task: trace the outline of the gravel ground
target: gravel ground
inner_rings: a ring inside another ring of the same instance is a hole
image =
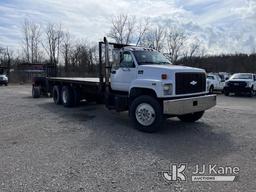
[[[69,109],[54,105],[50,98],[32,99],[30,92],[31,86],[9,86],[0,88],[0,191],[50,191],[72,192],[95,191],[161,191],[187,191],[191,192],[198,191],[251,191],[256,191],[255,181],[256,177],[256,98],[240,97],[229,97],[219,96],[217,106],[207,112],[199,122],[191,124],[182,123],[175,118],[166,121],[163,129],[159,133],[151,134],[141,133],[133,128],[126,113],[118,113],[106,110],[103,105],[85,104],[78,108]],[[196,164],[217,164],[221,166],[237,166],[241,169],[235,182],[191,182],[191,175]],[[181,182],[168,182],[163,179],[162,172],[169,170],[170,163],[187,163],[187,181]]]

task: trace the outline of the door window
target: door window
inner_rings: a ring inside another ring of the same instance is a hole
[[[212,76],[207,76],[207,79],[212,80],[214,80],[214,77]]]
[[[124,52],[122,56],[121,63],[120,62],[120,67],[127,68],[133,68],[135,67],[132,56],[130,52]]]

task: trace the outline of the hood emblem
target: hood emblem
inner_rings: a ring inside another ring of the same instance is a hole
[[[191,81],[190,84],[194,86],[197,85],[197,81]]]

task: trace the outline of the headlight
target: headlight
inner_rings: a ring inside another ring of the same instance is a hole
[[[251,87],[252,85],[252,83],[250,82],[246,82],[246,87]]]
[[[165,84],[163,85],[164,95],[172,95],[173,89],[173,88],[172,84]]]

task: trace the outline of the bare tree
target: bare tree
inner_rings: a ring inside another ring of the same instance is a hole
[[[182,46],[183,46],[186,39],[186,38],[183,32],[179,31],[178,30],[174,28],[170,28],[167,33],[167,46],[170,58],[172,63],[175,64],[177,60],[181,53],[180,54],[181,50]]]
[[[132,40],[134,40],[138,46],[141,42],[143,37],[146,33],[148,31],[150,22],[148,18],[139,22],[137,21],[136,17],[121,14],[117,16],[112,19],[112,24],[109,34],[108,32],[108,37],[112,38],[116,43],[124,44],[128,44],[132,43]]]
[[[193,41],[194,42],[189,43],[188,42],[186,46],[184,46],[185,51],[184,49],[183,57],[190,59],[192,59],[192,57],[193,57],[200,54],[199,51],[200,53],[200,44],[201,44],[199,40],[197,39]]]
[[[190,47],[190,52],[189,57],[192,58],[199,50],[200,46],[199,42],[194,42],[196,43],[192,43]]]
[[[94,72],[95,67],[99,62],[98,50],[98,46],[96,45],[92,46],[91,45],[89,51],[90,57],[90,71]]]
[[[0,65],[1,65],[7,68],[6,74],[8,75],[6,76],[9,76],[11,65],[11,61],[13,58],[12,54],[14,53],[10,51],[8,47],[6,49],[1,47],[0,48]]]
[[[38,61],[40,57],[40,52],[39,47],[41,40],[41,32],[40,25],[34,23],[28,20],[25,20],[22,29],[24,38],[23,39],[23,49],[25,54],[25,58],[27,62],[35,63],[38,62]]]
[[[139,46],[137,45],[141,44],[141,42],[146,33],[149,29],[150,22],[149,18],[144,19],[146,20],[142,20],[139,22],[138,29],[138,34],[137,41],[136,45]]]
[[[158,51],[161,51],[164,47],[164,43],[166,35],[166,29],[163,27],[159,25],[149,30],[149,32],[147,32],[143,40],[143,45],[154,48],[155,49]]]
[[[125,44],[129,44],[131,41],[135,26],[136,22],[136,18],[134,17],[130,17],[127,15],[122,14],[117,16],[112,19],[112,25],[109,33],[108,34],[109,37],[115,40],[116,43]]]
[[[119,43],[123,44],[128,41],[129,41],[129,37],[125,36],[128,34],[129,35],[126,30],[128,18],[128,15],[124,15],[122,14],[117,16],[112,19],[112,26],[108,35],[108,36],[116,41],[116,43]]]
[[[65,72],[69,71],[68,70],[71,58],[71,38],[69,33],[67,32],[63,34],[63,42],[61,52],[63,56],[64,60]]]
[[[43,43],[43,46],[48,56],[49,56],[50,62],[51,63],[55,65],[57,65],[59,61],[60,49],[61,43],[63,39],[63,32],[61,29],[61,25],[52,24],[48,24],[48,25],[45,32],[46,36],[46,43]]]
[[[127,44],[131,43],[132,35],[133,37],[136,23],[136,17],[132,16],[134,17],[129,17],[127,18],[127,22],[125,28],[126,26],[125,34],[124,32],[125,37],[126,41],[125,39],[125,44]]]

